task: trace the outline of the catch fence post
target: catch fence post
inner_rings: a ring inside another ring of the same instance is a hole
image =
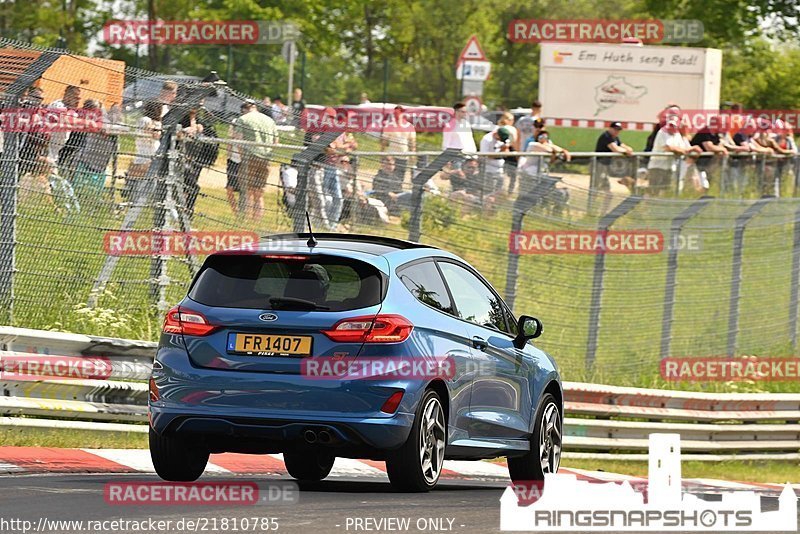
[[[603,289],[605,269],[605,254],[599,251],[595,256],[595,261],[589,315],[587,348],[585,358],[585,366],[587,373],[592,371],[596,355],[599,337],[600,311]],[[642,197],[636,196],[627,197],[607,214],[601,218],[598,228],[598,233],[604,235],[612,224],[632,210],[642,201]]]
[[[737,217],[734,227],[731,285],[729,300],[729,314],[727,348],[727,356],[733,357],[737,348],[737,340],[739,328],[739,310],[744,232],[747,224],[770,202],[776,199],[771,196],[765,196],[756,201]]]
[[[660,359],[669,358],[672,330],[678,261],[678,249],[675,245],[686,222],[697,214],[709,204],[713,197],[704,196],[694,202],[671,221],[669,240],[665,245],[668,249],[668,256],[665,288],[663,306],[662,325]]]

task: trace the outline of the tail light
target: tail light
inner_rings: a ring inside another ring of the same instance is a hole
[[[197,312],[176,306],[167,312],[162,329],[164,333],[189,335],[194,336],[204,336],[209,334],[218,329],[220,326],[211,325],[203,315]]]
[[[149,400],[152,402],[158,401],[160,397],[159,391],[154,378],[151,377],[149,380]]]
[[[398,408],[403,396],[403,391],[397,391],[388,398],[383,405],[380,410],[385,413],[390,414],[395,413]]]
[[[339,321],[329,330],[321,331],[331,340],[344,343],[397,343],[407,340],[414,326],[405,318],[399,315],[385,314],[386,315],[356,317]]]

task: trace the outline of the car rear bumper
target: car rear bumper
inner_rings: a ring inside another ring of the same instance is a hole
[[[192,440],[206,442],[212,450],[274,452],[312,446],[339,448],[344,456],[348,449],[365,451],[396,449],[408,439],[417,405],[426,386],[422,380],[317,380],[298,375],[205,369],[194,368],[183,349],[161,347],[158,352],[153,378],[158,389],[158,399],[150,402],[150,425],[159,434],[184,436]],[[403,399],[394,414],[382,413],[381,408],[388,398],[398,391],[403,391]],[[318,439],[309,439],[309,432],[314,433]]]
[[[320,418],[288,418],[241,416],[205,409],[201,411],[166,409],[150,406],[151,426],[157,433],[183,437],[194,442],[202,442],[214,451],[251,452],[281,452],[306,448],[317,448],[321,447],[340,450],[342,456],[359,453],[368,457],[380,451],[397,448],[407,440],[413,421],[413,414],[399,413],[390,418],[359,419],[336,417]]]

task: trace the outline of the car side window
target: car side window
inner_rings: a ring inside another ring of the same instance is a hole
[[[451,315],[456,315],[446,287],[436,266],[433,261],[425,261],[401,268],[397,273],[401,281],[418,300],[432,307]]]
[[[504,332],[508,332],[506,321],[506,313],[504,304],[487,285],[466,268],[450,262],[438,262],[454,300],[460,318],[483,326],[487,326]]]

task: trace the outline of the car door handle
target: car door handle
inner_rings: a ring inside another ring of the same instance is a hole
[[[472,347],[477,349],[484,350],[487,348],[487,344],[486,340],[478,336],[474,336],[472,339]]]

